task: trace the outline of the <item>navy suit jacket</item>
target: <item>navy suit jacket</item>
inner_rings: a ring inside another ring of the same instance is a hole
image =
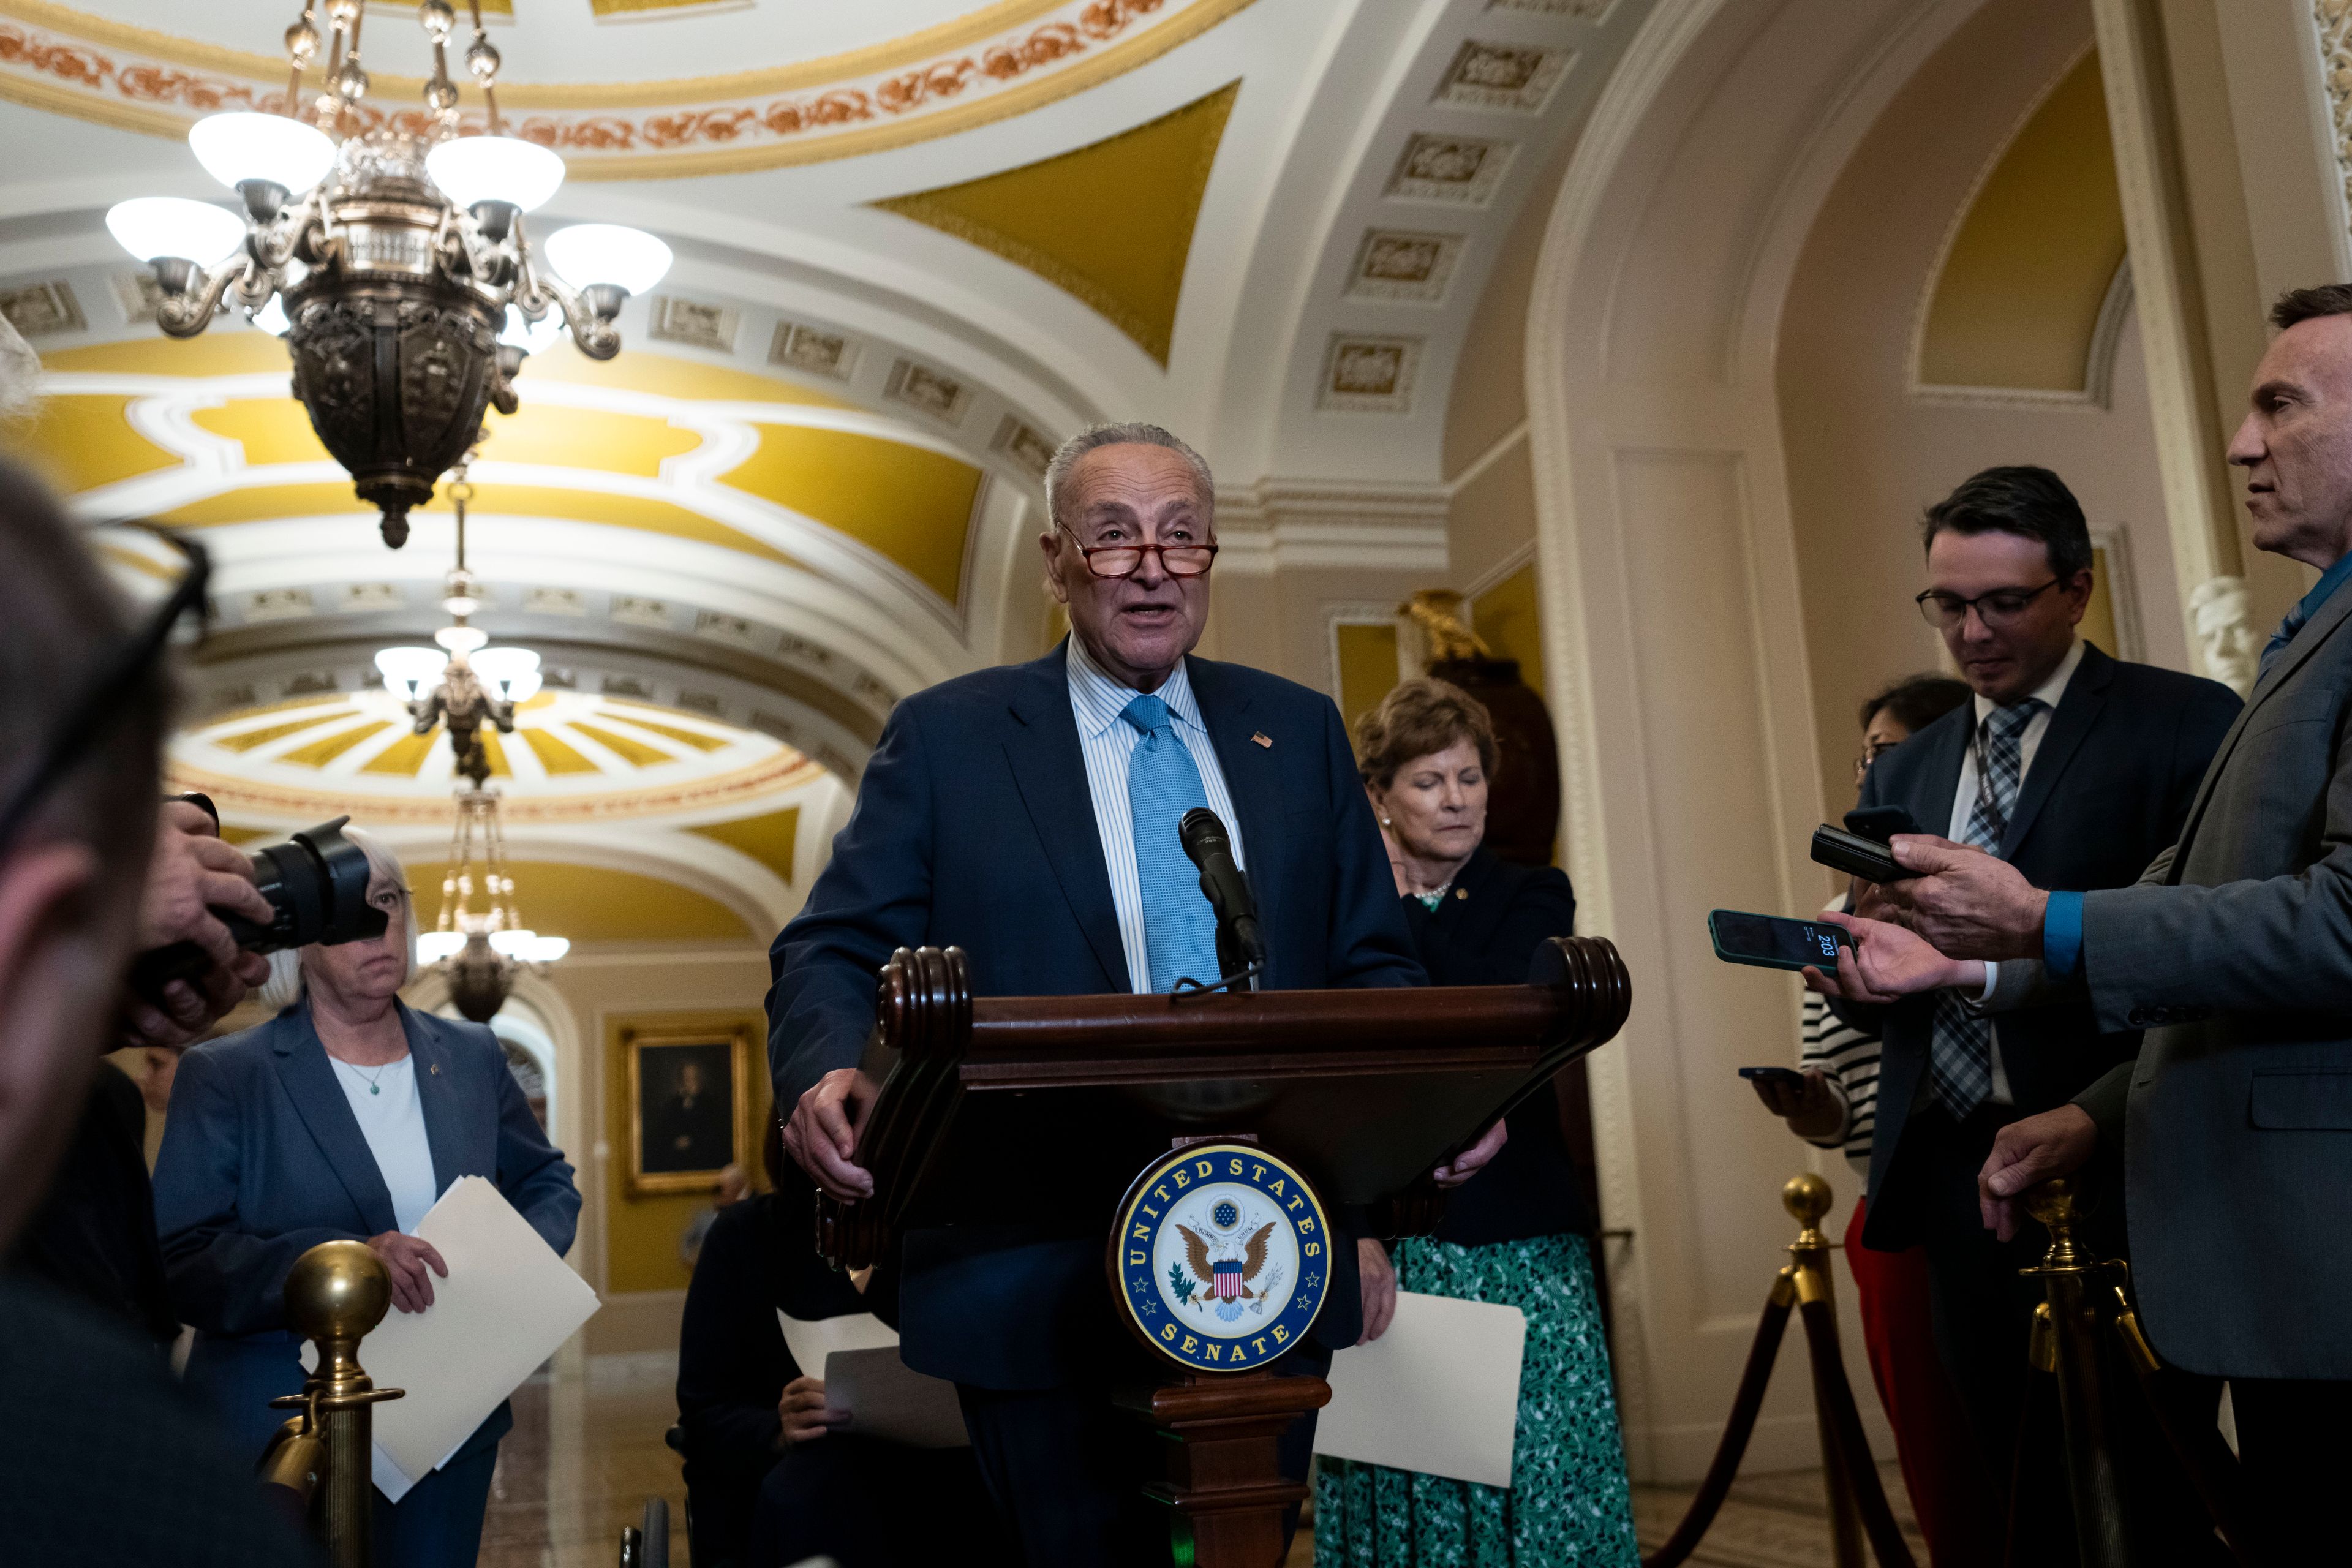
[[[257,1458],[285,1413],[268,1409],[269,1398],[299,1391],[299,1341],[286,1327],[281,1290],[294,1261],[312,1246],[331,1239],[362,1239],[398,1228],[388,1189],[302,1002],[284,1009],[269,1023],[188,1049],[178,1069],[154,1175],[155,1210],[172,1304],[200,1332],[187,1369],[188,1384],[208,1397]],[[488,1177],[559,1255],[572,1244],[581,1201],[572,1168],[548,1142],[490,1029],[401,1007],[438,1190],[468,1174]],[[503,1436],[512,1418],[502,1405],[468,1441],[465,1453]]]
[[[856,1066],[875,1019],[876,973],[897,947],[961,946],[978,994],[1029,995],[1128,993],[1131,985],[1069,693],[1063,647],[1034,662],[973,672],[904,700],[887,723],[827,868],[772,949],[770,1052],[779,1105],[788,1108],[826,1072]],[[1259,670],[1192,658],[1187,674],[1230,792],[1269,951],[1266,989],[1421,984],[1389,868],[1337,709],[1323,695]],[[898,1307],[904,1359],[916,1370],[982,1386],[1005,1389],[1060,1386],[1098,1371],[1113,1323],[1102,1268],[1103,1227],[1125,1180],[1165,1144],[1105,1129],[1041,1128],[1061,1181],[1013,1169],[949,1224],[904,1237]],[[1352,1343],[1361,1330],[1353,1247],[1342,1247],[1314,1337],[1331,1349]]]
[[[2036,752],[1998,852],[2038,888],[2076,890],[2128,887],[2178,837],[2200,779],[2242,705],[2235,694],[2217,682],[2111,658],[2089,644]],[[1935,999],[1932,994],[1896,1004],[1884,1012],[1865,1240],[1871,1247],[1898,1250],[1917,1241],[1920,1209],[1936,1178],[1902,1156],[1903,1132],[1927,1068]],[[2138,1031],[2101,1032],[2085,996],[2066,1005],[2000,1015],[1992,1022],[2017,1120],[2064,1104],[2116,1063],[2135,1056]],[[1924,728],[1872,764],[1861,795],[1864,806],[1902,805],[1926,833],[1947,836],[1976,717],[1970,701]]]

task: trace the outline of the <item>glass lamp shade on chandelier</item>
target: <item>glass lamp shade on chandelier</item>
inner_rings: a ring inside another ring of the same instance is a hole
[[[452,1003],[467,1019],[486,1025],[504,1005],[522,967],[537,970],[563,957],[571,945],[563,937],[540,935],[523,924],[514,900],[514,880],[508,872],[495,791],[475,784],[457,791],[457,814],[435,930],[418,936],[419,963],[438,966],[447,984]]]
[[[446,0],[426,0],[418,9],[434,60],[421,110],[387,114],[362,106],[371,81],[361,62],[362,0],[329,0],[324,88],[304,102],[302,80],[322,47],[314,3],[285,34],[290,74],[281,111],[215,113],[190,128],[190,146],[206,171],[242,197],[243,218],[209,204],[175,197],[136,197],[109,211],[108,228],[134,258],[152,266],[162,294],[156,321],[169,337],[201,334],[226,300],[290,344],[294,389],[325,448],[353,476],[359,498],[380,509],[384,542],[396,549],[408,538],[407,511],[430,500],[436,479],[476,440],[485,408],[517,409],[513,380],[526,354],[563,329],[590,359],[612,359],[622,346],[615,321],[626,298],[650,289],[669,268],[670,249],[654,236],[607,223],[573,225],[531,242],[523,217],[552,197],[565,177],[562,159],[550,149],[506,133],[494,89],[501,59],[483,31],[478,0],[471,5],[472,38],[463,61],[481,94],[478,121],[463,115],[446,57],[457,17]]]

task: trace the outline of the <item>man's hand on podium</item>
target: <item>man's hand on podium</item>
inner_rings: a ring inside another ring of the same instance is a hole
[[[873,1196],[875,1188],[870,1173],[853,1162],[858,1129],[879,1091],[879,1085],[870,1077],[852,1068],[829,1071],[801,1097],[782,1134],[786,1152],[828,1195],[842,1201],[856,1201]]]
[[[1496,1156],[1508,1140],[1508,1123],[1500,1120],[1475,1143],[1464,1151],[1450,1163],[1439,1166],[1433,1171],[1433,1178],[1438,1187],[1449,1189],[1462,1185]]]

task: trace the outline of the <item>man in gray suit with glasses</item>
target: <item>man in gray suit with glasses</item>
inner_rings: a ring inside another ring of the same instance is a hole
[[[1896,856],[1920,875],[1886,889],[1914,932],[1864,921],[1852,987],[1879,997],[1982,978],[1979,959],[2000,962],[1988,1011],[2086,996],[2102,1029],[2147,1028],[2140,1052],[2063,1106],[2001,1129],[1979,1182],[1987,1225],[2010,1235],[2020,1194],[2121,1146],[2134,1279],[2142,1321],[2160,1358],[2188,1374],[2209,1418],[2222,1379],[2231,1384],[2257,1561],[2297,1563],[2343,1560],[2341,1485],[2352,1468],[2352,285],[2332,285],[2285,294],[2229,460],[2244,468],[2255,543],[2323,574],[2270,638],[2252,694],[2203,780],[2179,839],[2135,886],[2102,891],[2038,890],[2005,861],[1935,838],[1897,838]]]

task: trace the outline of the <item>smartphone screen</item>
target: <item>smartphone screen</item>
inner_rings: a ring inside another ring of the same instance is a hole
[[[1717,910],[1710,915],[1710,923],[1720,954],[1730,961],[1794,968],[1811,965],[1835,969],[1842,931],[1828,923]]]

